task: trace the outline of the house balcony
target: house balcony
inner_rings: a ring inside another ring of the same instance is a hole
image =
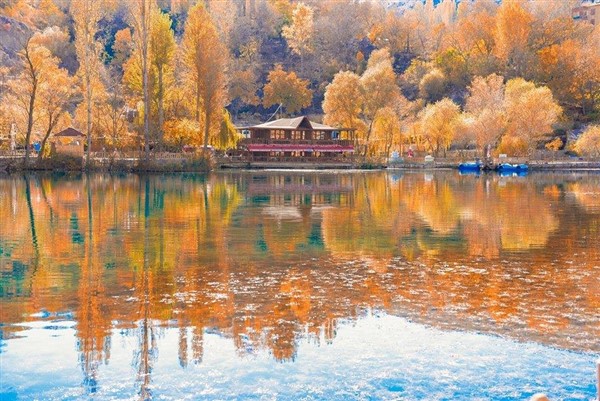
[[[266,138],[268,139],[256,138],[247,138],[240,140],[239,145],[243,146],[252,145],[294,145],[317,146],[329,145],[330,146],[339,146],[345,148],[353,147],[355,141],[344,139],[276,139]]]

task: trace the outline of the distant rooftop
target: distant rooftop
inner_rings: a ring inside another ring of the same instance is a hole
[[[57,136],[64,137],[85,137],[86,135],[79,131],[71,127],[68,128],[54,135],[56,138]]]

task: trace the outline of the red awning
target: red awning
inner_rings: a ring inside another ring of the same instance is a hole
[[[245,146],[251,152],[293,152],[297,151],[312,152],[332,152],[334,153],[351,152],[355,151],[353,146],[329,145],[321,145],[299,144],[249,144]]]

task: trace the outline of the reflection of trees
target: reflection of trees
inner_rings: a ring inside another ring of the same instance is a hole
[[[134,362],[142,399],[150,398],[152,367],[162,326],[178,327],[180,365],[202,362],[205,331],[231,337],[241,354],[267,348],[277,360],[293,360],[299,336],[309,336],[316,341],[332,341],[337,319],[352,319],[375,307],[438,325],[471,324],[478,330],[521,330],[555,344],[577,348],[598,329],[590,319],[600,307],[597,276],[594,269],[600,259],[600,215],[595,206],[580,195],[590,192],[584,181],[564,184],[561,176],[535,180],[490,177],[459,177],[452,174],[406,174],[394,181],[385,174],[255,174],[200,176],[104,176],[27,179],[0,178],[0,219],[14,223],[0,226],[0,265],[2,276],[3,319],[8,323],[21,321],[22,316],[46,308],[52,311],[74,310],[82,367],[90,391],[94,391],[98,366],[110,356],[109,331],[116,325],[137,338],[138,346]],[[38,270],[28,269],[39,259]]]
[[[77,247],[82,248],[83,254],[81,261],[79,288],[79,307],[77,311],[78,319],[78,331],[80,360],[84,375],[84,384],[90,393],[96,393],[98,384],[97,379],[98,367],[104,357],[108,358],[110,351],[110,343],[108,339],[111,323],[106,317],[107,309],[105,305],[104,288],[100,263],[95,257],[97,244],[95,240],[94,229],[93,196],[91,188],[90,177],[86,176],[84,180],[85,188],[86,206],[73,214],[76,218],[79,211],[87,215],[87,234],[83,240],[83,234],[71,238]]]

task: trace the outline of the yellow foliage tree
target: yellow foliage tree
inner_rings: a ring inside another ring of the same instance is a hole
[[[584,132],[577,140],[574,145],[575,151],[582,155],[593,157],[600,157],[600,126],[596,125],[592,125],[587,128]]]
[[[440,100],[444,95],[446,89],[447,83],[446,77],[442,71],[436,68],[435,68],[425,74],[419,83],[419,89],[420,97],[424,99],[429,102],[434,102]]]
[[[224,109],[223,116],[218,133],[213,139],[212,142],[215,148],[219,150],[225,150],[235,148],[239,139],[240,139],[236,129],[232,121],[229,113]]]
[[[496,24],[495,35],[495,54],[506,64],[507,72],[514,76],[523,76],[526,71],[526,67],[528,60],[528,44],[533,20],[533,16],[526,10],[521,5],[519,0],[505,0],[498,10],[495,20]]]
[[[364,124],[360,119],[360,115],[363,105],[363,96],[364,96],[360,82],[360,77],[356,74],[350,71],[338,72],[334,77],[332,82],[327,86],[322,107],[325,114],[324,122],[334,126],[351,127],[364,131]]]
[[[25,138],[25,156],[24,163],[28,165],[30,152],[31,136],[34,125],[40,106],[40,93],[42,86],[46,85],[52,78],[52,73],[56,71],[58,63],[57,59],[51,56],[50,51],[46,48],[36,43],[36,35],[27,37],[22,49],[19,54],[22,64],[23,69],[16,79],[10,81],[8,87],[15,105],[15,110],[23,116],[22,120],[26,121]]]
[[[268,107],[278,104],[288,113],[296,113],[309,106],[312,101],[312,94],[308,87],[309,82],[298,77],[295,72],[286,73],[283,69],[281,65],[277,65],[269,74],[267,79],[267,83],[264,88],[263,106]]]
[[[91,149],[92,131],[92,109],[96,94],[94,91],[95,83],[99,80],[101,44],[95,38],[98,29],[98,24],[104,13],[104,0],[74,0],[70,5],[70,13],[74,20],[75,34],[75,44],[79,65],[79,69],[78,74],[80,78],[83,90],[83,96],[86,107],[86,124],[87,146],[86,159],[89,163]]]
[[[220,40],[217,30],[208,13],[201,2],[190,9],[182,41],[183,57],[188,79],[194,91],[195,105],[195,118],[200,123],[200,112],[202,111],[204,123],[204,148],[206,152],[209,143],[210,133],[214,123],[218,126],[222,118],[222,110],[226,97],[226,77],[225,72],[227,57],[227,50]]]
[[[372,140],[369,150],[371,154],[382,153],[387,158],[389,158],[392,147],[401,145],[403,139],[401,131],[401,122],[397,114],[393,108],[389,107],[384,107],[377,112],[373,126],[373,131]]]
[[[181,151],[184,145],[196,144],[200,143],[199,139],[201,135],[201,129],[200,124],[197,120],[183,119],[170,120],[166,122],[164,127],[165,135],[164,139],[167,146],[178,151]]]
[[[505,89],[502,77],[494,74],[484,77],[475,77],[469,87],[469,95],[466,100],[465,109],[473,118],[472,125],[472,133],[478,149],[484,151],[484,157],[489,157],[491,149],[497,145],[505,132],[507,123],[504,108],[504,93]]]
[[[162,127],[165,119],[164,111],[165,91],[168,87],[168,83],[172,83],[172,66],[171,66],[176,48],[174,33],[171,28],[171,18],[166,14],[157,9],[152,11],[150,34],[150,61],[152,68],[156,70],[157,79],[156,84],[157,85],[156,96],[158,112],[158,141],[162,144],[163,131]]]
[[[364,96],[363,115],[369,128],[368,128],[365,139],[365,144],[368,149],[373,124],[376,115],[379,110],[385,107],[390,106],[399,100],[400,94],[392,64],[392,60],[388,49],[381,49],[373,52],[370,57],[365,71],[361,77],[360,82],[363,89]]]
[[[454,138],[455,132],[455,126],[457,119],[460,115],[460,111],[459,106],[446,97],[440,101],[429,105],[419,113],[420,124],[424,139],[429,150],[438,155],[440,151],[446,152]]]
[[[516,138],[520,138],[526,145],[529,151],[533,149],[539,140],[543,138],[548,134],[552,132],[553,125],[557,123],[562,113],[562,109],[556,102],[550,89],[544,86],[536,86],[534,83],[526,81],[520,78],[509,80],[506,85],[504,105],[507,121],[507,130],[506,135]]]
[[[44,133],[41,143],[41,148],[37,158],[41,159],[46,152],[46,143],[49,137],[54,130],[67,122],[70,118],[68,111],[77,99],[77,90],[75,77],[70,76],[65,69],[59,68],[55,59],[55,63],[49,63],[48,70],[48,79],[40,85],[40,115]]]
[[[283,27],[282,35],[286,40],[291,50],[300,56],[301,60],[301,69],[303,72],[304,56],[314,51],[312,43],[314,34],[313,12],[312,8],[303,3],[298,3],[295,7],[292,13],[292,19],[291,24]]]

